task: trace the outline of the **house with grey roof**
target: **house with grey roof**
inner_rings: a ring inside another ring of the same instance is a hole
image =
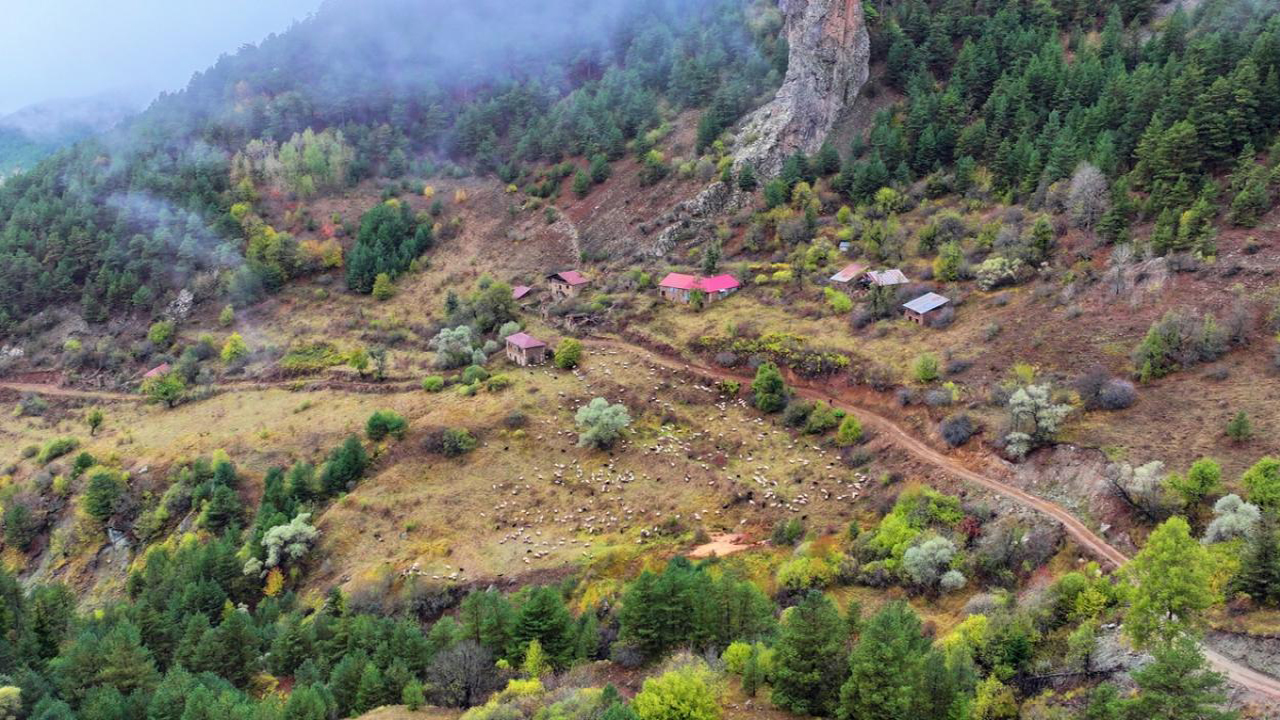
[[[911,321],[921,325],[926,325],[931,314],[948,304],[950,300],[944,296],[933,292],[929,292],[903,305],[905,316]]]

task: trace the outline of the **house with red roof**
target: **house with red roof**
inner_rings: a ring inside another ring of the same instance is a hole
[[[732,275],[724,274],[711,277],[696,276],[672,272],[663,278],[658,287],[660,296],[670,301],[688,304],[692,299],[695,292],[702,292],[707,302],[712,302],[726,297],[739,289],[740,283]]]
[[[589,283],[589,279],[575,269],[550,274],[546,277],[553,295],[558,298],[576,297]]]
[[[512,288],[512,295],[514,300],[519,301],[527,297],[532,292],[532,288],[530,286],[522,285],[518,285]]]
[[[505,338],[507,358],[522,367],[544,363],[548,348],[546,343],[524,332],[519,332]]]
[[[155,367],[148,371],[143,375],[143,379],[150,379],[166,375],[172,369],[169,363],[163,363],[160,365]]]

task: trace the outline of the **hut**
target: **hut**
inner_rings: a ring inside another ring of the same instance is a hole
[[[950,302],[948,298],[934,292],[930,292],[903,305],[905,318],[924,326],[932,314]]]
[[[829,282],[836,287],[848,290],[854,287],[858,281],[868,269],[865,265],[858,263],[851,263],[829,278]]]
[[[568,270],[547,275],[547,279],[553,295],[557,298],[563,298],[576,297],[589,282],[587,278],[576,270]]]
[[[522,367],[544,363],[547,353],[547,344],[523,332],[519,332],[505,338],[507,358]]]
[[[726,297],[739,289],[740,284],[736,278],[728,274],[706,277],[683,274],[672,272],[663,278],[658,287],[660,297],[675,302],[687,304],[692,300],[694,292],[703,292],[706,302],[713,302]]]
[[[170,363],[163,363],[147,371],[143,376],[143,380],[151,379],[163,376],[169,373],[171,369]]]
[[[514,300],[519,301],[528,297],[533,290],[530,286],[522,285],[517,285],[512,288],[512,295]]]
[[[876,287],[888,287],[906,284],[910,281],[900,269],[895,268],[883,271],[869,271],[866,275],[866,281],[868,285]]]

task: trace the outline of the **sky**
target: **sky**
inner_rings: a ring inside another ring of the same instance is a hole
[[[231,53],[245,43],[256,43],[273,32],[281,32],[319,7],[321,0],[0,0],[0,116],[40,101],[122,92],[147,100],[163,90],[177,90],[185,86],[194,72],[210,67],[222,53]]]

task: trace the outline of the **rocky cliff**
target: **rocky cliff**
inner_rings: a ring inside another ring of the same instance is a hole
[[[734,154],[738,163],[750,162],[765,176],[776,174],[786,156],[799,149],[807,153],[816,151],[849,105],[857,96],[869,73],[870,41],[860,0],[778,0],[785,19],[785,32],[790,46],[788,72],[773,100],[749,115],[739,134],[740,149]]]

